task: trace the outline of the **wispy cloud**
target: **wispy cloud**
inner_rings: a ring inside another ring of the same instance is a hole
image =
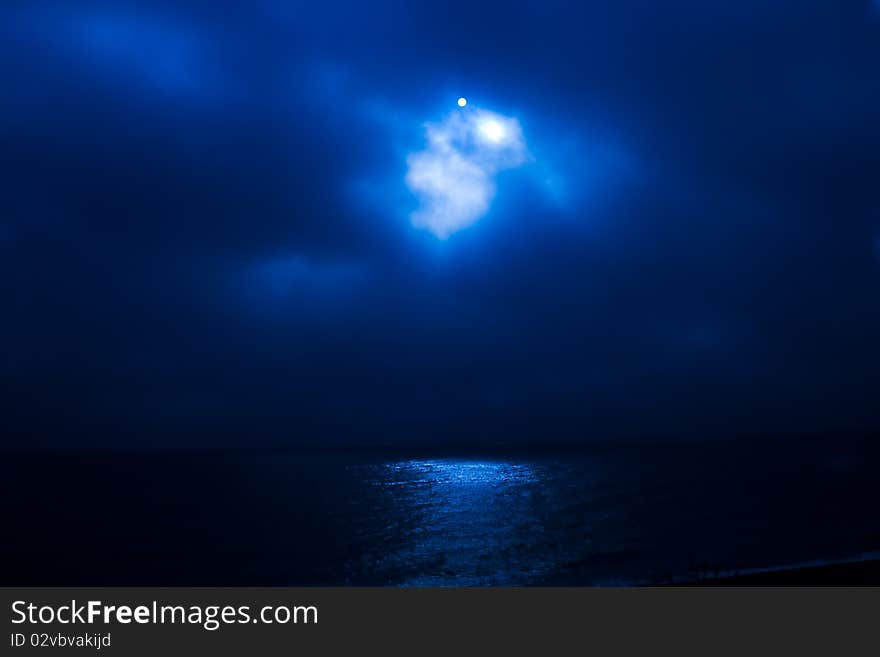
[[[36,7],[20,14],[20,33],[40,41],[49,41],[97,70],[121,76],[125,81],[136,80],[147,84],[152,89],[177,95],[204,93],[207,73],[206,51],[207,43],[195,25],[190,25],[160,13],[122,7],[59,7],[51,6],[43,8]]]

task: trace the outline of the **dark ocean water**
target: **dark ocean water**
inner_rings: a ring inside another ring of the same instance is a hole
[[[603,447],[577,450],[469,453],[317,452],[278,451],[4,454],[2,460],[2,584],[285,585],[497,585],[654,583],[719,571],[735,571],[855,557],[880,550],[880,449],[870,439],[826,439],[732,442],[695,446],[673,445]]]

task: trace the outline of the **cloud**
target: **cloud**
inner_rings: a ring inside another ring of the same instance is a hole
[[[426,124],[427,149],[409,155],[407,162],[408,168],[405,180],[408,187],[419,199],[420,207],[410,215],[413,225],[430,231],[442,239],[474,223],[488,212],[496,191],[495,176],[499,171],[520,166],[528,160],[528,152],[520,124],[516,119],[481,109],[469,107],[452,113],[440,122]]]
[[[127,8],[123,5],[115,9],[104,7],[57,7],[35,8],[22,14],[21,32],[37,39],[52,42],[97,69],[129,79],[138,79],[153,89],[172,94],[194,94],[204,92],[206,68],[206,42],[194,25],[185,24],[173,16],[164,16],[160,13]]]
[[[301,313],[306,309],[329,308],[333,306],[356,306],[368,277],[366,269],[357,262],[340,260],[330,261],[311,258],[300,255],[285,255],[260,260],[246,267],[240,289],[249,301],[252,309],[284,314],[288,309]]]
[[[114,62],[124,70],[135,72],[161,89],[170,91],[193,90],[198,88],[198,56],[196,40],[175,26],[165,24],[148,16],[119,14],[95,14],[71,25],[73,32],[87,52],[108,65]]]

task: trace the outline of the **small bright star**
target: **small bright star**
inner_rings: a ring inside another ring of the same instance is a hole
[[[460,97],[457,101],[458,106],[462,108],[466,106],[468,101],[465,97]]]

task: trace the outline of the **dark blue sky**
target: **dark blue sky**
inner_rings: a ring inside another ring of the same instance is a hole
[[[324,2],[46,2],[5,2],[0,10],[0,201],[0,407],[5,445],[208,445],[512,440],[546,442],[612,438],[662,438],[878,428],[880,417],[880,12],[869,1],[688,1]],[[492,207],[477,223],[442,240],[410,223],[417,201],[405,183],[408,156],[424,147],[424,125],[452,112],[458,97],[520,121],[530,162],[499,174]]]

